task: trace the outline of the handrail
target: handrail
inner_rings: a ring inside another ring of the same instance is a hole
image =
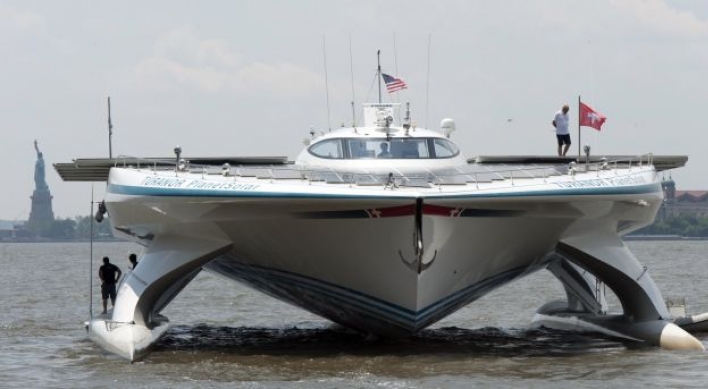
[[[441,186],[450,185],[459,185],[453,178],[470,177],[467,184],[474,184],[479,190],[480,175],[493,175],[492,181],[509,181],[512,186],[516,185],[518,180],[525,178],[521,172],[525,172],[531,178],[543,178],[544,183],[551,175],[560,176],[584,172],[598,171],[609,170],[615,171],[625,168],[631,171],[633,166],[641,167],[653,165],[653,153],[647,153],[642,155],[611,160],[603,160],[586,164],[571,164],[566,168],[562,165],[527,166],[522,169],[518,168],[495,169],[491,165],[479,164],[487,169],[485,170],[444,174],[430,170],[422,171],[413,176],[401,175],[394,175],[393,179],[398,184],[406,180],[426,178],[431,185]],[[244,166],[249,169],[270,169],[268,177],[271,181],[282,179],[292,179],[296,177],[279,178],[274,175],[272,171],[287,171],[298,172],[297,177],[302,180],[306,180],[311,184],[317,181],[327,181],[323,178],[329,175],[334,175],[337,179],[327,182],[353,185],[357,184],[356,176],[369,176],[377,180],[383,185],[390,184],[389,173],[380,172],[372,173],[367,170],[351,171],[316,168],[304,168],[294,165],[270,165],[252,166]],[[241,165],[229,166],[229,174],[224,174],[223,166],[198,164],[192,164],[187,161],[184,169],[175,169],[177,162],[173,161],[148,159],[133,157],[116,157],[114,166],[130,167],[131,164],[139,169],[147,168],[152,170],[156,173],[163,170],[175,171],[177,176],[187,173],[194,174],[201,174],[202,178],[212,175],[223,175],[232,176],[234,181],[244,176],[234,173],[234,169],[245,168]],[[451,183],[446,178],[453,179]]]

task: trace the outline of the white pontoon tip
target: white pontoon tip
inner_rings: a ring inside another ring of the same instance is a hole
[[[169,323],[166,319],[158,325],[151,329],[144,326],[131,323],[120,323],[102,319],[92,319],[88,324],[89,338],[106,350],[116,354],[132,362],[145,355],[152,345],[166,332],[169,327]]]
[[[663,329],[660,336],[660,345],[662,348],[674,350],[698,350],[705,351],[705,347],[699,340],[678,326],[672,323],[668,323]]]

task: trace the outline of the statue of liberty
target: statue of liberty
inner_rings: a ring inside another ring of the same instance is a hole
[[[34,178],[36,189],[47,189],[48,187],[45,178],[45,165],[42,152],[39,149],[37,140],[35,140],[34,145],[37,155],[37,160],[35,164]]]

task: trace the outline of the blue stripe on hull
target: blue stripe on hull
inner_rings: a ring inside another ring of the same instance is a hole
[[[525,267],[509,270],[469,286],[416,311],[406,308],[352,289],[343,287],[324,281],[285,271],[242,263],[232,259],[221,258],[205,266],[208,270],[216,272],[245,283],[272,296],[308,310],[345,326],[382,335],[397,335],[408,334],[426,327],[438,321],[498,287],[516,278],[529,269]]]
[[[335,194],[329,193],[283,192],[223,190],[151,187],[108,184],[107,193],[125,195],[178,197],[190,196],[201,197],[246,198],[312,199],[409,199],[416,196],[421,196],[427,199],[444,200],[449,199],[508,198],[554,196],[615,195],[644,194],[661,192],[660,182],[641,185],[625,186],[547,189],[543,190],[488,193],[484,191],[476,190],[457,194],[453,193],[443,194],[422,191],[417,193],[408,192],[407,195],[390,192],[384,195]]]

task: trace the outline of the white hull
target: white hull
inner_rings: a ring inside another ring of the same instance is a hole
[[[156,181],[156,172],[131,169],[112,169],[106,202],[113,227],[146,246],[140,265],[121,290],[112,321],[131,322],[140,315],[147,324],[149,315],[158,313],[201,268],[214,271],[348,327],[381,335],[404,335],[422,329],[521,275],[543,268],[552,260],[557,243],[602,232],[617,236],[619,228],[629,231],[651,223],[663,197],[654,169],[644,166],[618,178],[618,171],[604,171],[548,178],[530,178],[514,185],[495,183],[485,188],[471,185],[429,189],[356,187],[307,182],[283,183],[255,179],[239,184],[238,189],[212,189],[234,178],[183,175],[181,181]],[[157,283],[163,285],[147,294],[156,296],[141,300],[142,293]],[[169,282],[159,280],[162,273],[173,274]],[[164,269],[168,256],[176,257],[171,265]],[[210,182],[209,189],[189,189]],[[614,182],[625,182],[629,185],[610,185]]]
[[[239,159],[201,159],[208,164],[194,168],[181,158],[179,147],[175,159],[89,161],[84,171],[77,162],[56,167],[68,180],[107,179],[108,187],[104,204],[115,232],[144,246],[139,265],[119,287],[115,307],[109,319],[90,322],[89,329],[94,339],[106,348],[133,360],[163,333],[166,319],[158,314],[203,269],[214,271],[350,328],[386,336],[405,336],[428,326],[495,289],[530,272],[546,268],[563,284],[567,294],[566,310],[602,318],[605,314],[604,292],[597,285],[604,283],[620,298],[624,311],[614,331],[653,345],[697,349],[696,342],[684,342],[679,328],[663,331],[671,319],[660,292],[644,268],[618,237],[652,223],[664,197],[652,157],[586,161],[580,164],[569,159],[540,157],[493,158],[470,163],[447,136],[455,127],[451,119],[443,120],[443,133],[413,127],[408,116],[401,127],[393,126],[394,106],[379,103],[370,107],[368,125],[332,131],[314,139],[292,165],[284,161],[267,162]],[[677,167],[687,159],[673,156],[663,160],[670,168]],[[666,341],[668,333],[679,341]]]
[[[673,323],[662,323],[656,328],[645,329],[640,327],[632,329],[624,328],[620,330],[613,330],[611,324],[603,323],[597,324],[592,321],[592,318],[584,318],[578,315],[558,316],[560,315],[546,315],[537,313],[533,319],[533,324],[537,326],[569,331],[583,331],[603,334],[607,336],[630,341],[642,342],[642,336],[649,332],[658,332],[658,346],[668,349],[684,349],[703,350],[703,346],[700,341],[678,326]],[[632,333],[639,333],[638,337],[631,336]]]
[[[105,315],[93,318],[86,324],[90,339],[106,350],[129,360],[135,360],[147,354],[156,341],[165,334],[169,327],[169,322],[165,319],[155,323],[149,328],[143,325],[136,325],[132,323],[117,323],[112,321]]]

